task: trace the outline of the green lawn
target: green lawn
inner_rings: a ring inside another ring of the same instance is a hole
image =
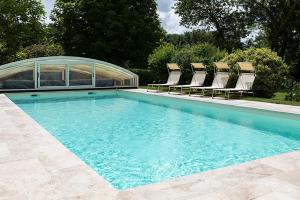
[[[269,102],[269,103],[284,104],[291,105],[300,106],[300,102],[292,101],[287,101],[286,102],[285,97],[287,94],[286,92],[277,92],[273,97],[269,99],[267,98],[263,98],[248,96],[242,98],[248,100],[252,101]]]
[[[286,102],[285,97],[287,94],[286,92],[276,92],[272,98],[266,98],[254,97],[250,95],[241,97],[241,99],[252,101],[266,102],[270,103],[281,104],[291,105],[300,106],[300,102],[292,101],[287,101]],[[140,86],[140,88],[145,89],[147,89],[147,86]],[[169,89],[165,88],[164,87],[163,91],[167,91]],[[239,98],[239,96],[236,97],[232,96],[234,98]],[[185,92],[187,92],[186,90]]]

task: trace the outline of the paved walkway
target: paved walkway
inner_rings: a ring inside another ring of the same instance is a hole
[[[290,113],[296,114],[300,114],[300,106],[296,106],[279,104],[268,103],[264,102],[250,101],[245,100],[233,99],[227,100],[218,98],[204,97],[197,96],[181,95],[168,94],[167,92],[158,93],[154,92],[149,92],[148,93],[146,89],[132,89],[130,90],[126,90],[126,91],[139,93],[151,95],[163,96],[177,98],[191,100],[203,102],[216,103],[226,105],[242,107],[253,108],[272,111]]]
[[[0,200],[67,200],[71,199],[102,200],[170,200],[204,199],[240,200],[247,199],[266,200],[300,199],[300,151],[293,152],[253,161],[238,165],[163,182],[135,188],[130,190],[118,191],[110,186],[105,180],[85,164],[75,155],[66,148],[5,96],[0,94]],[[278,109],[284,109],[288,107],[271,105]],[[144,92],[136,89],[135,92]],[[180,98],[188,98],[181,95]],[[298,113],[299,108],[295,107]],[[226,101],[230,103],[234,101]]]

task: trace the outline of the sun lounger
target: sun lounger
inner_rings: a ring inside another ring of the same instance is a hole
[[[148,84],[148,87],[147,92],[150,91],[149,89],[150,85],[152,88],[157,87],[157,88],[159,92],[160,87],[166,87],[173,86],[178,84],[182,73],[181,72],[180,68],[177,64],[173,63],[169,63],[168,65],[167,63],[168,73],[169,71],[169,76],[167,82],[163,84]]]
[[[203,85],[207,74],[205,65],[204,65],[201,63],[191,63],[191,67],[193,72],[193,76],[190,84],[186,85],[181,85],[169,86],[169,94],[172,88],[174,89],[179,88],[180,88],[181,92],[180,94],[184,93],[183,92],[183,89],[192,87],[201,86]]]
[[[240,73],[239,74],[238,80],[235,87],[233,88],[218,89],[214,89],[213,92],[212,96],[214,96],[215,91],[225,92],[225,99],[227,96],[228,100],[230,98],[230,94],[235,93],[240,93],[241,96],[244,93],[253,93],[252,90],[252,89],[255,79],[256,74],[255,73],[255,69],[252,64],[253,63],[247,62],[241,62],[237,63],[240,69],[239,71],[244,71]]]
[[[192,86],[190,88],[189,95],[191,95],[191,91],[196,90],[202,90],[202,94],[204,97],[206,89],[207,90],[220,89],[221,89],[225,88],[229,79],[229,67],[227,63],[221,62],[215,62],[214,65],[214,75],[215,73],[214,79],[211,86],[205,86],[207,87],[202,86],[198,87]]]

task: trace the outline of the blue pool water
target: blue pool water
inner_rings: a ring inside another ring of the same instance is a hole
[[[161,181],[181,176],[189,175],[244,162],[295,150],[300,148],[300,116],[225,106],[170,98],[116,91],[103,91],[101,92],[72,92],[38,93],[32,96],[28,94],[13,94],[9,96],[15,103],[52,134],[62,143],[102,176],[117,189],[125,189]]]

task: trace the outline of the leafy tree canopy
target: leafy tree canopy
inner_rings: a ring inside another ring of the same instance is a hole
[[[291,73],[294,77],[300,79],[300,0],[241,0],[178,0],[176,6],[176,11],[182,18],[181,24],[189,27],[196,26],[210,30],[215,31],[217,39],[215,45],[225,48],[230,51],[248,46],[261,47],[267,47],[278,53],[288,64],[292,66]],[[260,30],[260,34],[255,41],[249,33],[252,30]],[[250,36],[249,44],[242,44],[241,39],[247,36]]]
[[[205,28],[209,30],[216,30],[216,37],[218,40],[218,46],[225,48],[230,51],[234,49],[242,47],[241,39],[247,36],[249,32],[248,33],[247,27],[251,25],[251,21],[247,14],[241,5],[239,1],[235,0],[178,0],[175,6],[176,13],[180,15],[182,19],[181,23],[187,27],[191,27],[195,26]]]
[[[296,77],[300,78],[300,12],[300,0],[263,0],[265,1],[257,0],[243,0],[244,6],[247,11],[252,18],[254,18],[257,25],[264,33],[267,39],[268,45],[271,49],[275,51],[282,57],[290,64],[294,66],[293,73]]]
[[[163,35],[157,13],[156,1],[152,0],[137,1],[129,0],[96,0],[57,0],[52,16],[54,31],[58,42],[62,43],[67,55],[73,55],[89,57],[104,60],[124,66],[146,66],[148,56],[159,44]]]
[[[211,32],[203,30],[194,30],[190,32],[186,32],[183,34],[167,34],[165,40],[168,43],[172,44],[177,47],[180,47],[188,45],[193,45],[203,43],[208,43],[215,44],[215,41],[214,32]]]
[[[61,45],[57,44],[34,44],[36,45],[31,45],[21,49],[18,51],[17,51],[15,55],[10,58],[10,61],[16,61],[25,59],[42,57],[55,56],[60,56],[64,55],[64,51]]]
[[[14,54],[21,47],[23,47],[37,43],[44,39],[45,35],[43,22],[45,14],[43,6],[40,0],[0,0],[0,63],[4,63],[7,62],[8,57]]]

